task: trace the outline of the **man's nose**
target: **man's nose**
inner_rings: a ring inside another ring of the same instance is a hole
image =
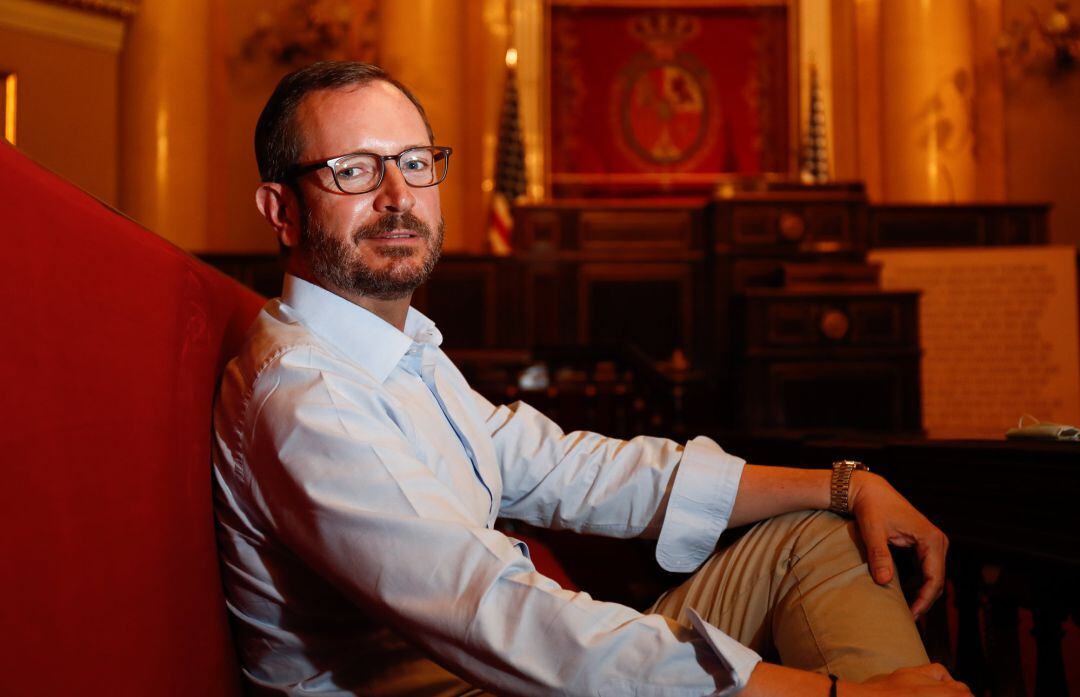
[[[411,188],[406,182],[403,175],[395,162],[387,162],[383,181],[377,191],[372,207],[381,212],[394,212],[398,213],[409,211],[415,203],[415,198]]]

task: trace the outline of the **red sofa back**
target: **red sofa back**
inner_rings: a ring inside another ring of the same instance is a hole
[[[6,144],[0,142],[0,297],[6,304],[0,347],[0,629],[0,695],[220,696],[241,694],[220,586],[213,528],[210,457],[211,407],[217,376],[262,303],[261,298],[38,166]]]

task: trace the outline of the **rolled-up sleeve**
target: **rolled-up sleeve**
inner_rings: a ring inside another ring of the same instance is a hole
[[[477,395],[492,435],[503,478],[502,515],[545,527],[555,527],[616,537],[658,537],[656,558],[664,570],[690,572],[706,560],[716,547],[717,541],[729,522],[745,460],[728,454],[710,438],[696,437],[683,446],[668,439],[645,437],[622,440],[587,432],[563,433],[553,421],[523,402],[496,407]]]
[[[706,437],[698,437],[688,443],[683,452],[668,501],[662,528],[659,535],[656,556],[661,566],[668,571],[689,572],[701,565],[715,549],[720,535],[727,528],[745,461],[727,453],[714,442]]]

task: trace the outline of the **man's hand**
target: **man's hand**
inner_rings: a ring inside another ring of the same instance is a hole
[[[944,586],[944,564],[948,542],[944,534],[931,523],[881,477],[865,471],[855,471],[852,475],[849,496],[849,507],[855,517],[865,544],[872,577],[880,584],[889,583],[895,574],[888,544],[916,548],[925,581],[912,607],[913,615],[918,619],[941,594]],[[796,510],[828,508],[831,470],[809,470],[751,465],[744,467],[729,524],[738,526]]]
[[[862,695],[873,697],[890,695],[908,695],[954,697],[971,696],[971,692],[965,684],[953,679],[941,664],[931,664],[914,668],[900,669],[888,675],[874,678],[864,683],[859,684],[857,689],[845,690],[843,694],[855,697]]]
[[[938,663],[914,668],[907,668],[861,683],[842,681],[838,683],[838,697],[972,697],[972,693],[963,683],[953,680],[945,668]],[[826,697],[829,693],[829,679],[820,674],[805,672],[767,663],[759,663],[752,673],[744,690],[739,693],[740,697],[805,697],[809,696]]]
[[[943,592],[945,573],[945,560],[948,544],[946,536],[882,478],[868,472],[858,471],[853,474],[849,501],[867,550],[867,556],[872,576],[877,583],[886,584],[894,577],[895,572],[889,544],[901,547],[914,547],[921,564],[924,582],[911,608],[916,619],[924,613]]]

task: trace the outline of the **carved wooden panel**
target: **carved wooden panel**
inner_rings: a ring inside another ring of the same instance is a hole
[[[567,332],[563,329],[567,320],[566,313],[576,310],[563,300],[564,279],[565,271],[557,263],[535,263],[524,268],[524,346],[553,346],[567,343]]]
[[[687,249],[691,247],[693,218],[689,210],[631,211],[615,211],[595,210],[582,212],[579,219],[579,242],[582,250],[603,251],[619,253],[632,249],[656,250],[661,249]]]
[[[835,192],[814,196],[806,193],[767,192],[741,194],[728,198],[715,199],[711,204],[715,239],[718,251],[726,250],[769,253],[841,251],[862,249],[864,245],[865,199],[860,192]]]
[[[746,334],[735,361],[740,365],[740,403],[744,408],[744,423],[752,427],[814,429],[920,430],[921,426],[917,308],[917,293],[889,293],[872,290],[792,291],[753,288],[740,299],[736,322]]]
[[[896,361],[846,361],[787,361],[771,363],[762,370],[756,370],[752,373],[762,381],[753,388],[769,395],[768,403],[764,405],[762,421],[753,425],[762,427],[799,429],[854,429],[887,431],[919,429],[918,384],[912,381],[912,367]]]
[[[557,212],[548,210],[537,210],[529,215],[519,217],[518,226],[522,231],[519,236],[520,247],[538,252],[553,252],[561,247],[561,230],[562,222]]]
[[[732,215],[733,220],[730,231],[731,241],[737,246],[752,245],[766,245],[773,244],[777,241],[779,228],[779,211],[772,208],[750,206],[733,208]]]
[[[917,319],[915,315],[916,308],[914,302],[904,305],[894,302],[865,300],[850,303],[847,308],[851,318],[851,339],[853,343],[865,345],[884,344],[911,344],[915,339],[911,332],[917,331]]]
[[[835,349],[882,346],[917,347],[917,292],[883,292],[871,290],[857,292],[837,290],[808,293],[779,290],[757,289],[746,291],[746,350],[751,353],[781,347],[793,347]]]
[[[582,264],[578,273],[578,343],[585,344],[627,343],[635,345],[656,359],[665,359],[677,348],[687,349],[693,338],[694,281],[690,265],[663,263],[654,264],[626,263],[622,264]]]
[[[444,338],[443,347],[448,348],[469,348],[494,347],[499,343],[498,318],[499,296],[498,292],[496,260],[461,260],[450,257],[442,260],[426,283],[415,292],[413,304],[436,322]]]
[[[533,258],[552,255],[566,260],[582,258],[689,259],[701,258],[704,252],[706,231],[704,222],[706,199],[679,199],[581,201],[567,200],[517,205],[515,209],[514,249],[517,256]]]

